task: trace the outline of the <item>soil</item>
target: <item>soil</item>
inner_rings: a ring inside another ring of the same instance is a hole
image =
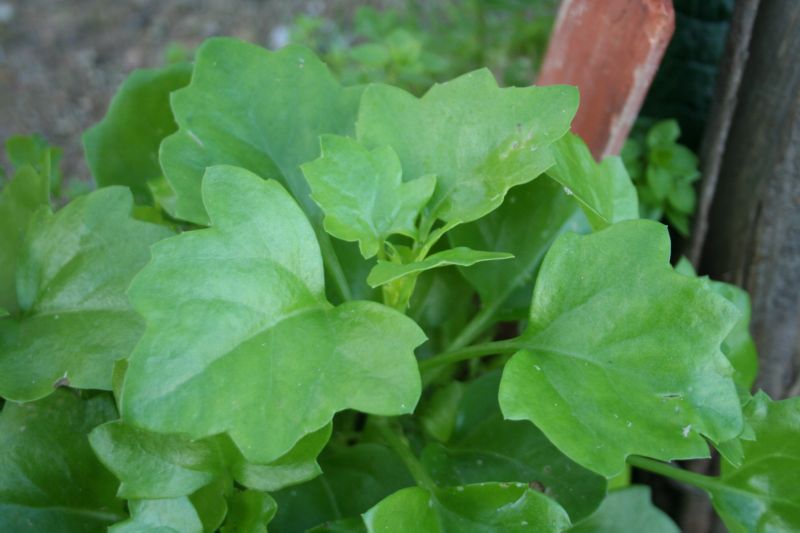
[[[353,0],[304,1],[298,0],[0,0],[0,144],[10,135],[38,133],[64,149],[63,169],[66,179],[90,179],[84,160],[79,136],[91,125],[101,119],[116,88],[132,69],[163,65],[165,51],[170,44],[176,43],[190,50],[210,36],[227,35],[269,46],[287,35],[286,26],[299,14],[323,14],[327,16],[347,17],[358,4],[387,5],[387,1],[357,2]],[[0,164],[6,164],[3,154]]]

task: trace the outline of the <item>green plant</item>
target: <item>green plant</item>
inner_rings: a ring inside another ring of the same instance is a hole
[[[800,408],[797,398],[775,402],[762,393],[750,396],[756,358],[747,330],[747,295],[669,264],[669,237],[663,225],[638,218],[637,196],[619,157],[595,163],[583,142],[568,131],[578,98],[571,87],[499,89],[489,71],[479,70],[435,87],[420,99],[392,86],[343,87],[309,50],[292,46],[275,53],[231,39],[211,39],[199,49],[189,82],[180,64],[130,78],[116,95],[103,122],[84,136],[87,157],[101,188],[52,213],[46,172],[32,164],[18,167],[0,195],[0,306],[0,396],[0,529],[11,531],[266,531],[675,531],[674,523],[651,504],[647,487],[629,486],[624,474],[631,464],[705,489],[732,531],[791,530],[800,527],[796,474]],[[702,476],[661,461],[709,457],[709,443],[725,458],[721,477]],[[119,152],[130,144],[138,155],[121,168]]]
[[[695,210],[696,200],[694,184],[700,177],[697,156],[688,148],[677,142],[680,135],[680,129],[677,121],[673,119],[659,121],[650,125],[650,121],[640,119],[631,137],[626,141],[621,154],[627,169],[637,189],[642,217],[658,220],[664,218],[684,237],[690,234],[689,221]]]

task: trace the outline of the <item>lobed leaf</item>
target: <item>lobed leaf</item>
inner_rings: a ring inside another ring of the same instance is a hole
[[[568,529],[569,533],[612,533],[635,532],[662,533],[679,533],[679,529],[669,517],[651,502],[650,487],[638,485],[610,492],[597,510],[589,517]]]
[[[171,238],[153,247],[153,258],[132,283],[129,293],[133,305],[147,320],[146,332],[130,358],[121,397],[122,419],[143,428],[166,433],[185,433],[196,439],[227,432],[248,461],[267,464],[283,456],[304,436],[327,425],[336,411],[350,408],[381,415],[395,415],[412,412],[420,393],[420,379],[413,351],[426,337],[411,320],[384,306],[370,302],[350,302],[334,308],[325,299],[321,256],[312,228],[298,206],[277,182],[263,179],[243,169],[218,165],[207,170],[203,195],[213,228]]]
[[[490,71],[482,69],[433,87],[420,99],[398,88],[379,84],[368,86],[362,98],[356,129],[358,140],[369,149],[389,145],[398,153],[406,182],[432,173],[438,180],[429,208],[429,215],[454,224],[475,220],[498,208],[510,188],[532,180],[554,164],[549,146],[566,133],[577,108],[577,92],[574,87],[560,86],[499,89]]]
[[[523,348],[505,366],[499,394],[501,408],[507,419],[532,421],[560,450],[582,466],[609,477],[623,470],[626,456],[635,454],[662,459],[708,457],[706,438],[718,443],[740,435],[743,425],[741,409],[732,377],[733,370],[719,347],[739,317],[734,306],[708,289],[704,282],[675,273],[669,264],[670,244],[666,228],[652,221],[625,221],[589,236],[561,235],[546,256],[535,286],[528,327],[519,340]]]
[[[416,219],[431,196],[435,186],[435,177],[430,175],[403,184],[401,166],[396,154],[388,145],[369,151],[353,139],[331,135],[322,135],[321,140],[321,157],[301,166],[311,188],[313,198],[325,213],[324,226],[326,231],[335,237],[348,241],[358,241],[361,253],[366,259],[374,256],[387,238],[394,233],[416,238]]]
[[[128,503],[131,515],[131,519],[115,524],[108,528],[109,533],[144,533],[156,531],[160,533],[204,533],[203,525],[195,508],[187,497],[147,500],[133,500]]]
[[[0,319],[0,396],[17,401],[31,401],[52,393],[55,387],[64,386],[110,390],[114,362],[127,356],[143,331],[143,322],[128,304],[125,291],[132,278],[149,258],[151,244],[171,234],[165,227],[132,220],[130,215],[132,204],[131,193],[119,186],[96,191],[77,199],[55,214],[41,207],[33,217],[18,261],[16,275],[17,298],[22,314]]]

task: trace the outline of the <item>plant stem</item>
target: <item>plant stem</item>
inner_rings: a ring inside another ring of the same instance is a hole
[[[323,261],[343,300],[348,301],[352,299],[352,295],[349,284],[345,275],[344,271],[334,250],[332,242],[326,232],[320,229],[316,231],[321,252],[323,257]]]
[[[687,484],[706,490],[722,489],[725,487],[716,478],[696,473],[659,461],[639,456],[629,456],[627,459],[628,464]]]
[[[466,346],[480,336],[492,322],[496,313],[504,301],[501,299],[496,299],[486,306],[481,308],[453,341],[448,345],[448,350],[457,350]]]
[[[375,426],[388,445],[400,458],[418,485],[433,492],[437,487],[435,482],[430,476],[425,468],[417,458],[412,451],[400,428],[389,420],[385,418],[375,418]]]
[[[525,348],[517,339],[508,339],[510,340],[496,341],[474,345],[461,348],[445,352],[424,360],[419,363],[419,367],[422,372],[440,366],[462,361],[487,355],[504,354],[513,353]]]

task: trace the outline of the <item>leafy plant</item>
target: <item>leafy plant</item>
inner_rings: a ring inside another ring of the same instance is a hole
[[[579,138],[568,132],[578,93],[570,87],[500,89],[487,69],[436,86],[420,98],[389,85],[343,86],[309,50],[294,46],[273,53],[233,39],[211,39],[199,49],[195,62],[132,75],[115,98],[104,121],[84,137],[87,157],[101,188],[52,212],[47,165],[25,163],[16,168],[0,195],[0,290],[0,393],[6,399],[0,418],[0,529],[11,531],[348,531],[675,531],[674,523],[651,503],[648,488],[629,484],[625,472],[633,465],[706,489],[725,523],[734,531],[791,530],[800,528],[800,500],[796,484],[800,406],[795,398],[778,402],[750,391],[755,373],[755,351],[747,330],[747,294],[669,264],[669,233],[657,222],[639,219],[635,188],[616,156],[597,163]],[[701,476],[666,462],[709,457],[712,446],[725,459],[720,477]]]
[[[664,218],[685,238],[690,233],[689,222],[696,206],[696,196],[693,184],[700,178],[697,156],[688,148],[677,142],[680,135],[680,127],[675,119],[658,121],[647,128],[648,120],[640,119],[631,137],[626,141],[621,154],[626,167],[636,187],[640,202],[641,216],[657,220]]]

